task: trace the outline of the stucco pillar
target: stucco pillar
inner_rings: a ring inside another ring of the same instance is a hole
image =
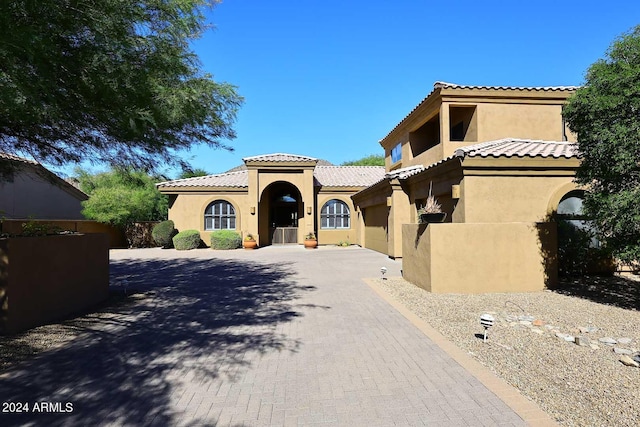
[[[248,169],[248,211],[243,212],[242,229],[243,235],[250,233],[256,236],[259,232],[259,196],[260,198],[259,189],[259,173],[257,169]],[[257,241],[263,245],[266,240],[265,239],[269,236],[258,236],[263,238]]]
[[[315,227],[315,219],[317,215],[315,203],[313,169],[303,169],[303,179],[302,198],[304,203],[303,210],[303,216],[302,221],[299,220],[299,225],[300,241],[302,241],[307,233],[316,232]]]
[[[388,255],[393,258],[397,258],[402,257],[402,225],[411,222],[410,213],[410,202],[408,194],[403,189],[399,180],[395,179],[390,182],[392,193],[388,200],[391,204],[389,213],[388,228]]]

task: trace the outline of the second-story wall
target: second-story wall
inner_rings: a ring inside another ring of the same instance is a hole
[[[449,85],[441,86],[436,85],[436,89],[380,142],[385,150],[385,165],[387,171],[420,164],[429,165],[451,156],[458,148],[479,143],[507,138],[555,141],[575,141],[575,137],[567,128],[562,117],[562,108],[567,99],[573,92],[573,88],[492,88]],[[398,153],[402,154],[398,162]]]

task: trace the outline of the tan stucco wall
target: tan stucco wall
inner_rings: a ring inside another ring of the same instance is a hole
[[[46,180],[28,168],[24,168],[15,173],[13,181],[0,181],[0,214],[8,218],[64,219],[83,219],[81,199],[75,196],[65,189]]]
[[[406,280],[430,292],[439,293],[535,292],[556,284],[557,278],[557,267],[555,263],[555,253],[550,248],[554,248],[556,236],[555,223],[528,223],[456,224],[432,224],[428,225],[408,224],[403,225],[403,275]]]
[[[228,192],[227,193],[205,194],[182,194],[178,195],[169,210],[169,219],[174,222],[176,228],[180,231],[189,230],[191,229],[200,231],[201,238],[205,244],[210,245],[211,241],[210,236],[213,230],[204,230],[204,213],[207,206],[214,201],[219,200],[223,200],[227,201],[233,205],[236,211],[236,231],[243,235],[249,233],[257,235],[257,230],[249,229],[246,218],[251,215],[249,210],[250,208],[247,194]]]
[[[405,123],[403,123],[381,142],[385,151],[385,164],[387,171],[419,164],[430,165],[451,156],[458,148],[483,142],[507,138],[536,139],[554,141],[576,141],[575,137],[564,124],[562,118],[562,99],[569,94],[558,94],[556,98],[542,99],[531,99],[527,95],[512,93],[507,97],[491,99],[491,92],[479,92],[477,96],[470,96],[474,91],[469,91],[467,98],[463,97],[454,101],[445,100],[439,103],[437,98],[426,108],[419,108],[411,114]],[[471,131],[474,137],[464,142],[450,141],[450,110],[451,106],[476,106],[474,125]],[[411,133],[437,114],[439,115],[440,127],[440,144],[414,156],[409,143]],[[402,161],[391,164],[391,149],[398,143],[402,143]]]
[[[550,201],[561,190],[565,188],[576,188],[572,186],[573,176],[558,176],[554,177],[540,176],[467,176],[462,180],[461,187],[462,203],[458,203],[453,217],[455,221],[463,218],[465,223],[520,222],[528,222],[543,221],[547,215]]]

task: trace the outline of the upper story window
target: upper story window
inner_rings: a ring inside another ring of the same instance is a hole
[[[321,229],[341,229],[350,228],[350,212],[346,203],[337,199],[333,199],[325,203],[321,211]]]
[[[477,123],[476,106],[455,106],[451,105],[449,109],[450,129],[450,141],[457,142],[477,142]]]
[[[222,200],[216,200],[207,206],[204,215],[204,230],[216,230],[229,229],[234,230],[236,227],[236,217],[235,210],[229,202]]]
[[[402,145],[403,144],[399,143],[391,150],[391,160],[392,164],[398,162],[402,159]]]

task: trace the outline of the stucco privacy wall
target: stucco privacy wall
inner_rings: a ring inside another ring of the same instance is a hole
[[[0,333],[14,333],[49,322],[88,308],[108,298],[109,280],[109,267],[108,240],[106,234],[86,234],[84,235],[63,235],[40,237],[24,237],[0,239]]]
[[[403,224],[403,275],[406,280],[428,291],[438,293],[531,292],[554,286],[557,282],[556,247],[556,228],[554,223],[507,223],[461,224],[454,223],[432,224]]]

